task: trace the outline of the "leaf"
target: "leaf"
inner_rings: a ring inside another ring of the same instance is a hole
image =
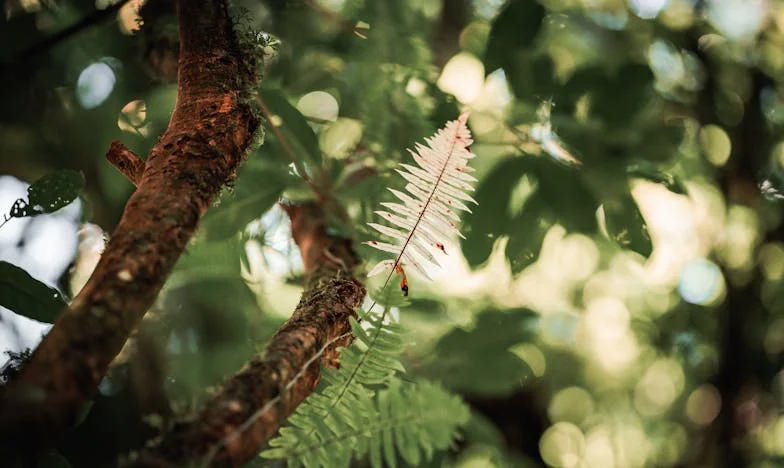
[[[223,195],[219,205],[208,210],[202,219],[200,230],[204,233],[206,241],[217,241],[226,239],[239,232],[244,230],[248,223],[266,213],[280,197],[287,185],[289,176],[279,171],[269,169],[255,170],[245,170],[241,169],[236,186],[232,192]]]
[[[530,47],[541,28],[545,10],[539,3],[533,0],[508,0],[492,23],[484,59],[485,69],[488,74],[498,68],[506,68],[511,62],[513,55],[524,49]]]
[[[5,261],[0,261],[0,306],[5,307],[16,313],[41,322],[53,323],[57,317],[67,306],[59,292],[55,289],[45,285],[28,274],[25,270]]]
[[[55,212],[69,204],[77,198],[84,185],[84,177],[80,172],[72,170],[59,170],[48,174],[36,181],[28,187],[28,201],[18,200],[13,206],[10,213],[11,217],[23,217]]]
[[[590,96],[590,113],[600,118],[611,125],[618,126],[628,125],[643,108],[648,97],[653,88],[653,74],[647,65],[627,63],[615,72],[611,73],[600,67],[594,66],[577,70],[559,90],[555,91],[554,101],[559,112],[568,114],[573,112],[577,100],[584,95]]]
[[[659,169],[655,164],[647,161],[639,161],[632,164],[627,167],[627,174],[631,177],[639,177],[655,183],[661,184],[674,193],[683,195],[687,194],[687,188],[680,178],[672,174]]]
[[[468,160],[476,156],[468,149],[473,140],[466,124],[469,115],[463,112],[458,119],[449,122],[433,136],[427,139],[427,146],[417,143],[416,152],[409,150],[417,165],[401,164],[401,169],[395,169],[408,183],[405,188],[408,193],[388,188],[402,203],[381,203],[388,211],[375,211],[394,227],[373,223],[367,224],[392,240],[393,243],[370,241],[363,243],[381,251],[393,254],[395,260],[384,260],[375,265],[367,275],[371,276],[386,271],[399,273],[402,277],[401,288],[406,294],[408,290],[407,279],[403,267],[411,266],[425,278],[429,278],[426,268],[440,265],[432,253],[447,254],[444,245],[454,235],[463,237],[458,227],[460,219],[455,210],[472,212],[468,205],[478,203],[465,192],[474,190],[471,184],[477,180],[469,174],[474,170],[468,164]]]
[[[281,90],[269,88],[261,88],[261,99],[272,115],[280,118],[280,122],[274,121],[267,124],[274,125],[278,128],[296,156],[315,166],[321,166],[321,153],[318,140],[314,132],[302,114],[290,103]],[[274,135],[274,132],[268,132],[267,136]]]
[[[595,90],[592,101],[592,112],[599,116],[607,122],[614,125],[628,125],[644,106],[645,102],[653,88],[653,74],[647,65],[627,63],[617,71],[613,77],[604,80]]]
[[[67,459],[63,455],[58,452],[53,450],[39,456],[36,462],[36,468],[71,468],[71,465]]]
[[[556,223],[562,225],[567,231],[591,234],[598,232],[596,213],[599,204],[593,193],[583,180],[583,172],[573,168],[565,166],[550,158],[532,157],[522,158],[526,174],[536,181],[536,191],[527,198],[519,212],[510,223],[507,234],[510,238],[506,250],[513,272],[517,273],[538,259],[542,242],[548,230]]]
[[[646,257],[652,253],[652,244],[646,223],[635,201],[628,193],[619,194],[617,199],[607,201],[603,204],[605,227],[610,238],[623,248],[632,250]]]
[[[462,249],[467,260],[472,267],[476,267],[483,263],[488,257],[496,240],[501,236],[510,232],[510,195],[513,189],[525,172],[527,165],[523,158],[517,157],[512,157],[503,160],[483,179],[476,192],[475,197],[478,203],[472,215],[471,222],[466,228],[466,236],[461,243]]]
[[[533,102],[537,102],[550,97],[556,88],[555,71],[553,60],[548,55],[534,55],[530,53],[517,54],[504,68],[511,90],[518,99]]]
[[[547,211],[546,202],[538,191],[532,195],[526,202],[520,214],[510,221],[509,228],[509,240],[506,246],[505,253],[509,261],[512,272],[517,273],[534,263],[538,258],[545,235],[554,224],[554,217]]]
[[[453,441],[457,428],[466,424],[470,418],[470,411],[460,398],[451,394],[438,385],[424,380],[417,380],[411,384],[394,378],[387,387],[374,394],[366,393],[358,394],[344,418],[332,413],[326,417],[318,413],[307,413],[299,410],[313,398],[306,400],[289,420],[289,426],[281,429],[279,437],[270,442],[269,447],[260,456],[270,459],[287,459],[290,465],[302,464],[307,467],[348,467],[352,458],[368,456],[372,467],[399,466],[399,456],[409,464],[419,467],[422,459],[433,460],[434,449],[446,450]],[[323,422],[327,419],[332,419],[328,424]]]
[[[519,309],[511,311],[486,311],[478,314],[478,319],[474,327],[468,330],[455,328],[440,339],[435,348],[435,359],[431,371],[446,385],[462,392],[492,395],[503,395],[511,392],[532,374],[526,362],[508,350],[512,346],[532,340],[533,335],[532,326],[538,315],[526,309]],[[483,359],[482,356],[492,356],[492,359]]]

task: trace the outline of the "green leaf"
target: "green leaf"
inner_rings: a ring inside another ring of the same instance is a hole
[[[533,0],[509,0],[493,21],[484,58],[485,70],[489,73],[500,67],[506,69],[513,59],[514,55],[520,51],[530,47],[541,28],[545,10],[539,3]]]
[[[462,392],[495,395],[501,395],[514,391],[531,373],[530,369],[524,361],[508,350],[511,346],[532,340],[533,334],[533,325],[538,316],[525,308],[511,311],[486,311],[478,314],[478,319],[474,327],[470,329],[455,328],[440,339],[435,348],[435,357],[431,371],[446,385]],[[492,356],[492,360],[479,358],[477,356]]]
[[[640,64],[631,64],[627,63],[613,74],[600,67],[588,67],[577,70],[561,88],[555,92],[554,101],[559,112],[564,113],[569,113],[573,112],[575,104],[580,97],[586,94],[590,96],[591,113],[611,125],[628,125],[644,106],[653,85],[653,75],[648,66]]]
[[[554,224],[552,217],[547,211],[545,202],[539,193],[535,193],[526,202],[522,212],[510,222],[510,237],[505,249],[505,253],[509,261],[512,273],[518,273],[536,261],[539,255],[544,238],[547,232]]]
[[[614,200],[606,201],[603,205],[606,232],[622,248],[632,250],[646,257],[652,253],[652,243],[647,229],[647,225],[634,199],[627,193],[622,193]]]
[[[537,103],[550,97],[556,89],[557,84],[555,79],[553,59],[546,55],[534,55],[530,53],[522,53],[516,55],[504,68],[511,90],[518,99]]]
[[[301,159],[313,165],[320,166],[321,162],[321,153],[318,140],[314,132],[302,114],[290,103],[281,90],[269,88],[262,88],[260,94],[265,105],[272,115],[279,117],[280,121],[277,126],[296,157]],[[267,132],[267,137],[274,136],[274,131]]]
[[[319,413],[304,414],[300,408],[310,404],[313,396],[304,402],[289,420],[290,426],[282,429],[279,437],[270,442],[271,449],[265,450],[260,456],[270,459],[287,459],[290,465],[349,467],[351,458],[359,458],[369,455],[371,466],[399,466],[398,453],[405,460],[416,465],[423,459],[432,460],[434,449],[446,450],[452,442],[457,428],[467,423],[470,418],[469,408],[456,396],[451,394],[438,385],[424,380],[417,380],[412,383],[393,378],[388,387],[377,392],[356,395],[347,417],[353,418],[352,425],[348,419],[336,418],[334,413],[323,415]],[[319,424],[318,420],[329,420],[331,424]]]
[[[613,77],[605,80],[598,87],[593,95],[592,104],[592,112],[604,119],[608,123],[616,125],[628,125],[644,106],[645,102],[653,88],[653,74],[647,65],[629,63],[624,65]]]
[[[496,240],[508,232],[510,221],[510,193],[523,175],[527,166],[523,158],[511,157],[500,162],[481,182],[474,197],[479,204],[473,208],[470,224],[465,226],[465,234],[466,238],[462,240],[462,249],[470,265],[476,267],[485,261],[488,257]]]
[[[680,178],[672,174],[659,169],[655,164],[647,161],[639,161],[632,164],[627,167],[627,174],[631,177],[639,177],[662,185],[674,193],[683,195],[687,194],[687,188]]]
[[[279,198],[288,184],[289,175],[275,170],[264,169],[260,170],[241,170],[236,186],[232,192],[222,195],[219,205],[208,210],[201,222],[201,231],[208,241],[224,240],[244,230],[248,223],[266,213]]]
[[[72,170],[60,170],[48,174],[36,181],[28,187],[28,201],[19,200],[14,204],[10,212],[10,217],[25,217],[54,212],[66,206],[77,198],[84,185],[84,177],[80,172]]]
[[[36,468],[71,468],[71,465],[67,459],[63,455],[56,451],[51,451],[39,456],[36,463]]]
[[[48,323],[53,323],[57,317],[67,306],[59,292],[55,289],[45,285],[31,276],[24,270],[8,262],[0,261],[0,305],[7,308],[16,313],[35,320]]]

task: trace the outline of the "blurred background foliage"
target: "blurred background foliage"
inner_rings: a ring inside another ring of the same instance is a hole
[[[393,167],[410,159],[406,150],[466,109],[471,111],[479,205],[463,222],[464,237],[446,245],[449,256],[432,283],[413,278],[410,305],[395,316],[408,331],[405,365],[410,372],[441,382],[468,401],[474,414],[458,445],[435,462],[447,466],[536,466],[601,468],[723,466],[775,467],[784,465],[784,301],[784,243],[781,202],[784,179],[784,0],[240,0],[233,2],[243,39],[263,51],[265,67],[260,96],[267,129],[264,144],[251,152],[236,181],[204,219],[199,235],[182,259],[136,337],[120,357],[82,421],[59,450],[75,466],[109,466],[116,454],[140,444],[172,415],[196,407],[209,390],[258,351],[297,305],[303,268],[277,199],[313,199],[315,191],[301,177],[304,171],[333,216],[333,229],[364,241],[375,236],[365,225],[390,194],[383,188],[403,185]],[[0,258],[22,268],[2,270],[22,282],[28,273],[69,299],[84,283],[133,188],[102,156],[116,138],[141,155],[146,154],[166,125],[176,97],[176,28],[168,2],[144,1],[4,0],[0,33],[0,175],[0,209],[8,214],[29,183],[56,169],[81,170],[86,186],[80,199],[54,213],[9,220],[0,231]],[[0,346],[16,353],[35,345],[48,326],[25,318],[22,307],[0,314]],[[358,247],[364,259],[375,260],[374,250]]]

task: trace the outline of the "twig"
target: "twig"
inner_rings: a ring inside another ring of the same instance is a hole
[[[304,180],[312,187],[314,191],[318,192],[318,190],[309,176],[304,166],[299,160],[287,140],[273,120],[271,113],[261,97],[262,96],[257,96],[256,98],[263,116],[275,134],[287,155],[294,165],[297,171]]]
[[[144,170],[146,162],[130,150],[119,141],[113,141],[110,145],[109,150],[106,155],[107,160],[119,170],[134,186],[138,186],[141,180]]]

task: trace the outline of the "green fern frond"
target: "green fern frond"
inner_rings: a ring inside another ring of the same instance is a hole
[[[400,289],[387,282],[387,285],[374,290],[369,296],[374,299],[375,303],[385,307],[391,308],[394,307],[403,308],[409,306],[411,303],[407,296],[404,296]]]
[[[404,368],[397,358],[401,353],[403,348],[403,327],[378,316],[358,311],[358,315],[362,319],[362,323],[351,318],[351,326],[355,341],[353,345],[343,349],[341,353],[341,368],[336,370],[330,369],[325,371],[323,378],[327,383],[340,387],[345,391],[350,387],[357,385],[363,386],[382,385],[397,372],[405,372]]]
[[[303,465],[307,467],[333,466],[348,466],[352,458],[368,456],[372,467],[395,467],[399,464],[397,454],[408,464],[416,466],[424,459],[430,460],[436,451],[448,448],[453,439],[455,430],[468,421],[470,414],[466,405],[457,397],[449,393],[437,384],[422,380],[414,383],[407,383],[397,379],[392,379],[388,388],[380,391],[373,397],[372,392],[363,392],[352,395],[350,413],[333,413],[327,418],[313,412],[313,407],[292,416],[289,427],[281,429],[280,436],[270,443],[271,448],[261,454],[264,458],[287,459],[289,466]]]

